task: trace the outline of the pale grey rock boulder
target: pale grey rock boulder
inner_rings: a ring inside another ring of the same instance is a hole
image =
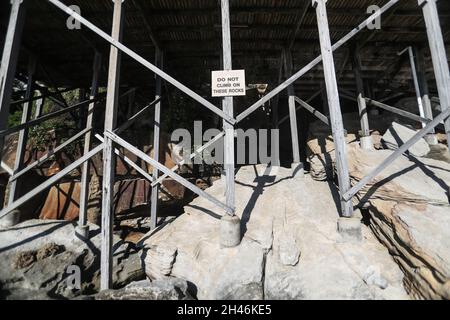
[[[417,131],[395,122],[393,122],[382,138],[383,145],[389,149],[394,150],[398,149],[402,145],[413,137],[417,132]],[[423,157],[427,155],[431,150],[427,142],[422,138],[410,148],[409,147],[408,153],[416,157]]]
[[[91,239],[87,241],[83,241],[75,236],[75,223],[49,220],[29,220],[0,232],[0,297],[7,299],[32,299],[36,297],[44,297],[48,299],[58,299],[73,298],[83,294],[91,294],[99,290],[100,274],[100,231],[98,226],[90,225]],[[114,235],[113,278],[113,285],[118,288],[131,282],[145,278],[144,272],[140,255],[132,244],[123,242],[120,238]],[[69,276],[73,274],[70,270],[71,265],[79,268],[81,275],[81,288],[75,288],[70,285]]]

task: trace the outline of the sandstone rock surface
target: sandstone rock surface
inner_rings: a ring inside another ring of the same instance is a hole
[[[397,149],[414,136],[417,132],[417,131],[395,122],[393,122],[382,138],[382,142],[388,149],[395,150]],[[430,148],[428,144],[422,137],[418,142],[408,149],[409,154],[418,157],[424,157],[430,152]]]
[[[219,248],[219,225],[222,212],[202,198],[198,198],[185,207],[185,213],[170,223],[148,234],[142,242],[147,276],[151,279],[163,279],[169,276],[185,279],[196,287],[196,298],[203,299],[408,299],[402,284],[403,275],[384,246],[379,243],[367,227],[363,226],[363,240],[361,244],[344,243],[335,230],[338,216],[335,199],[336,190],[330,190],[329,183],[315,181],[307,176],[303,179],[290,179],[290,169],[260,166],[241,167],[236,178],[236,207],[242,223],[243,237],[240,245],[234,248]],[[224,201],[224,187],[221,181],[217,181],[206,191]],[[380,278],[386,279],[387,286],[381,286],[375,281],[367,281],[376,269]]]
[[[402,156],[390,165],[368,185],[363,188],[358,196],[370,203],[369,210],[371,217],[371,228],[376,235],[387,247],[405,274],[405,286],[412,297],[420,299],[450,299],[450,222],[450,206],[449,201],[450,179],[450,163],[433,159],[408,157]],[[369,152],[360,152],[356,146],[350,146],[349,150],[350,166],[350,174],[353,181],[357,182],[393,152],[388,150]]]

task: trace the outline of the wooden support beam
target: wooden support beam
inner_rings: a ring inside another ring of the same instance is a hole
[[[280,122],[278,118],[279,116],[279,95],[277,95],[274,99],[272,103],[272,127],[275,129],[279,128],[278,127]],[[284,64],[284,53],[282,50],[279,60],[279,69],[278,80],[277,84],[280,84],[283,78]]]
[[[224,146],[224,167],[226,178],[226,202],[227,206],[233,209],[231,215],[235,215],[235,166],[234,162],[235,158],[234,151],[234,125],[224,120],[223,123],[223,130],[225,131]],[[230,17],[229,0],[221,0],[222,35],[222,44],[223,66],[223,70],[232,70],[232,57],[231,44],[230,21]],[[230,118],[234,118],[234,114],[233,97],[224,97],[222,104],[223,113],[227,115]]]
[[[423,105],[419,82],[417,74],[416,62],[416,59],[412,46],[407,47],[408,57],[409,55],[411,73],[413,80],[416,95],[417,105],[418,103],[419,113],[420,117],[425,118],[424,106]],[[422,127],[425,127],[426,123],[427,122],[422,122]]]
[[[362,149],[373,149],[373,144],[371,140],[370,134],[370,130],[368,118],[368,111],[366,101],[365,99],[364,84],[362,77],[362,71],[361,73],[362,65],[360,55],[360,49],[356,44],[352,49],[352,65],[355,77],[357,94],[357,99],[362,135],[360,138],[360,145]]]
[[[112,289],[112,267],[113,263],[112,240],[113,233],[114,213],[113,203],[116,161],[112,139],[105,136],[103,155],[103,173],[102,216],[101,235],[102,239],[101,246],[101,269],[100,290]],[[116,47],[112,45],[110,51],[108,81],[104,129],[113,131],[116,125],[117,119],[117,112],[119,100],[119,91],[121,56],[120,52]],[[123,26],[123,19],[124,15],[123,11],[122,0],[114,0],[114,6],[112,30],[111,34],[114,41],[119,42],[121,41]]]
[[[304,67],[285,81],[262,98],[249,107],[244,111],[239,114],[236,118],[236,122],[240,122],[267,102],[291,85],[298,79],[319,64],[322,60],[322,56],[318,56]],[[390,9],[401,0],[390,0],[390,1],[369,17],[355,28],[348,33],[331,47],[332,52],[336,50],[345,44],[374,20]]]
[[[42,109],[45,103],[45,97],[43,97],[41,98],[36,100],[35,106],[36,106],[34,117],[34,119],[36,119],[40,117],[42,113]]]
[[[295,101],[302,107],[314,115],[325,124],[330,125],[328,117],[327,117],[316,109],[310,105],[306,102],[297,97],[295,97]]]
[[[87,214],[89,195],[90,171],[90,164],[88,160],[82,166],[80,186],[79,215],[78,225],[82,227],[86,226],[87,222]],[[97,99],[99,78],[101,69],[101,63],[102,57],[99,52],[95,52],[93,66],[93,74],[92,78],[90,96],[90,100]],[[95,102],[90,103],[87,111],[86,126],[86,130],[88,130],[84,138],[84,155],[90,151],[92,142],[92,130]]]
[[[20,130],[17,144],[15,160],[14,167],[13,169],[15,173],[23,169],[25,155],[28,138],[28,128],[23,128],[25,129]],[[25,98],[32,99],[34,92],[33,84],[34,80],[33,79],[36,68],[36,59],[33,55],[29,57],[28,74],[28,80],[26,90]],[[18,196],[21,192],[21,180],[16,179],[10,182],[9,189],[9,194],[8,205],[15,201]],[[32,109],[32,102],[28,101],[23,106],[21,122],[22,124],[26,124],[30,120]],[[11,221],[15,220],[12,216]]]
[[[193,159],[196,156],[200,156],[203,151],[208,148],[215,144],[218,141],[226,134],[222,131],[217,135],[205,144],[197,149],[192,153],[189,155],[189,159]],[[159,184],[169,175],[165,174],[164,174],[158,178],[153,182],[152,181],[152,186],[155,185]],[[172,172],[174,172],[178,169],[183,165],[185,164],[185,160],[182,160],[176,165],[172,168],[171,169]]]
[[[326,0],[313,0],[313,5],[316,9],[317,18],[320,43],[323,60],[323,64],[328,101],[330,112],[330,118],[335,148],[337,172],[341,197],[350,189],[350,179],[349,175],[346,151],[346,143],[344,135],[344,131],[341,111],[339,99],[339,95],[336,77],[336,72],[334,64],[333,53],[329,30],[326,6]],[[341,212],[344,217],[352,217],[353,213],[353,205],[351,199],[347,200],[341,199]]]
[[[297,165],[300,164],[300,156],[298,136],[297,122],[295,102],[295,93],[293,85],[288,87],[288,95],[289,115],[291,131],[291,138],[293,157],[293,164]],[[284,63],[285,77],[289,78],[292,74],[293,65],[291,52],[285,49],[283,50],[284,54]]]
[[[78,21],[108,42],[113,46],[129,56],[133,59],[165,80],[201,104],[232,124],[236,122],[235,118],[231,118],[221,110],[207,100],[184,85],[163,71],[158,68],[138,54],[107,34],[97,27],[88,21],[58,0],[46,0],[48,1]]]
[[[153,152],[155,161],[159,161],[160,146],[160,142],[161,116],[161,101],[160,103],[162,85],[161,78],[156,75],[155,78],[156,83],[155,98],[159,100],[155,105],[154,124],[154,133]],[[157,213],[159,198],[159,185],[152,185],[151,198],[151,227],[152,229],[156,228],[157,224]],[[156,61],[155,65],[163,71],[163,53],[157,49],[156,52]],[[159,172],[157,168],[153,166],[153,173],[152,175],[154,180],[158,178],[158,174]]]
[[[409,112],[389,105],[369,98],[365,98],[366,103],[378,108],[385,110],[409,119],[415,121],[423,123],[429,123],[431,120]],[[351,100],[352,101],[356,101],[356,99],[352,96],[346,95],[348,94],[342,94],[341,92],[340,96],[345,99]]]
[[[418,48],[417,46],[413,46],[414,54],[416,58],[417,66],[417,76],[419,85],[419,89],[422,102],[424,110],[424,114],[425,118],[432,120],[433,119],[432,104],[431,104],[429,88],[426,76],[426,71],[424,53],[424,48]],[[433,129],[425,138],[429,144],[433,145],[437,144],[437,139],[435,135],[435,130]]]
[[[113,140],[114,142],[123,147],[152,166],[156,167],[159,170],[181,184],[185,187],[193,192],[198,195],[203,197],[209,201],[225,211],[226,213],[231,214],[233,211],[233,209],[199,188],[184,178],[175,173],[146,154],[132,145],[121,138],[117,135],[110,131],[106,131],[104,136]]]
[[[430,48],[433,65],[442,111],[444,111],[450,108],[450,77],[449,66],[440,23],[436,2],[436,0],[418,0],[418,4],[422,7]],[[447,142],[450,147],[450,120],[448,117],[445,123],[445,130],[447,137]]]
[[[26,11],[26,5],[27,1],[17,0],[12,0],[9,21],[5,38],[0,70],[0,130],[3,130],[7,128],[13,86],[16,70],[17,62],[21,45],[21,40]],[[3,135],[0,139],[0,159],[3,152],[4,138]]]

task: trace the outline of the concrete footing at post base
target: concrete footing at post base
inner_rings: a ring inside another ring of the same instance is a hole
[[[342,217],[338,218],[337,225],[337,230],[341,238],[342,242],[358,242],[362,241],[361,221],[360,217]]]
[[[220,246],[223,248],[230,248],[235,247],[240,244],[241,238],[241,229],[240,224],[241,222],[238,216],[234,215],[233,216],[226,214],[221,218],[220,225]]]
[[[364,136],[360,137],[360,145],[361,149],[366,150],[374,150],[372,137],[370,136]]]

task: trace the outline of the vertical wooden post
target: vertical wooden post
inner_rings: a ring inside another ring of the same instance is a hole
[[[45,97],[43,97],[37,100],[36,101],[35,107],[36,106],[35,112],[34,119],[36,119],[40,117],[42,113],[42,109],[44,105],[45,101]]]
[[[420,89],[416,66],[415,57],[413,49],[410,45],[408,48],[408,54],[410,62],[411,72],[413,79],[414,86],[419,110],[419,114],[421,117],[425,117],[424,107],[423,104]],[[424,128],[426,124],[425,122],[422,122],[422,128]]]
[[[235,204],[234,172],[234,126],[225,120],[222,123],[225,131],[225,144],[224,157],[226,176],[226,204],[232,208],[234,208]],[[230,23],[229,0],[221,0],[222,18],[222,29],[223,51],[223,70],[232,70],[231,38],[230,29]],[[225,97],[222,104],[224,112],[233,118],[233,97]]]
[[[33,87],[34,79],[33,79],[36,67],[36,58],[30,55],[29,59],[27,84],[25,98],[28,101],[24,103],[23,108],[21,122],[22,124],[26,123],[30,120],[31,116],[32,109]],[[23,167],[29,130],[26,128],[19,131],[19,135],[17,145],[15,162],[14,167],[14,173],[19,172]],[[15,201],[18,197],[20,195],[20,191],[22,179],[20,178],[11,182],[9,189],[9,194],[8,203],[9,205]],[[11,217],[11,221],[17,220],[18,217]],[[15,212],[10,214],[13,216],[19,213]]]
[[[154,160],[159,161],[160,145],[160,132],[161,128],[160,123],[161,103],[159,102],[155,104],[154,127],[154,131],[153,154]],[[152,187],[151,196],[151,229],[156,228],[157,222],[157,213],[159,197],[159,184],[157,184]],[[156,84],[155,91],[155,99],[161,98],[161,90],[162,84],[160,76],[155,75]],[[163,53],[158,49],[156,49],[156,66],[162,69],[163,67]],[[153,166],[153,172],[152,176],[155,181],[158,177],[159,172],[157,168]]]
[[[304,175],[303,165],[300,161],[299,143],[298,138],[297,119],[295,101],[295,95],[294,86],[290,85],[287,89],[288,93],[289,117],[290,121],[291,133],[291,139],[293,155],[293,162],[291,165],[292,173],[292,177],[300,177]],[[292,75],[293,64],[291,52],[284,48],[283,53],[284,59],[284,63],[285,77],[288,78]]]
[[[85,108],[81,108],[78,113],[78,116],[77,129],[82,129],[84,124],[84,119],[87,118],[87,111]],[[79,88],[78,91],[78,102],[80,103],[86,100],[86,89],[84,88]]]
[[[361,130],[360,145],[362,149],[367,150],[373,150],[373,144],[372,139],[370,134],[370,130],[368,118],[368,111],[366,102],[365,98],[366,98],[364,90],[364,83],[362,78],[361,69],[362,66],[360,56],[360,49],[356,44],[352,50],[353,54],[352,61],[356,84],[357,94],[357,100],[359,112],[359,116],[361,125]]]
[[[235,189],[234,172],[235,168],[234,163],[234,126],[224,119],[223,122],[223,128],[225,132],[224,145],[224,165],[226,177],[226,205],[233,209],[232,215],[225,214],[221,221],[221,245],[225,247],[234,247],[240,243],[240,220],[235,214]],[[230,13],[229,0],[221,0],[222,34],[223,64],[223,70],[232,70],[231,36],[230,25]],[[222,105],[224,113],[234,118],[233,105],[233,97],[224,97]]]
[[[347,217],[352,217],[353,213],[352,200],[346,201],[341,197],[350,189],[350,182],[346,152],[346,145],[338,91],[334,61],[331,44],[326,7],[326,0],[313,0],[313,5],[316,9],[319,35],[322,55],[326,89],[330,114],[330,118],[335,148],[335,153],[336,163],[341,199],[342,216]]]
[[[101,249],[101,279],[100,284],[101,290],[106,290],[111,288],[112,284],[112,248],[113,218],[113,197],[114,189],[116,160],[114,150],[113,141],[105,135],[104,140],[105,145],[103,152],[103,181],[102,188],[103,192],[102,201],[102,217],[101,234],[102,238]],[[120,74],[120,51],[112,45],[110,51],[107,95],[105,117],[105,130],[113,131],[116,125],[117,115]],[[122,34],[122,22],[123,18],[122,9],[122,0],[114,0],[114,9],[112,31],[112,36],[115,40],[120,41]]]
[[[6,129],[8,119],[14,78],[15,78],[16,67],[20,49],[21,39],[26,12],[26,4],[21,0],[12,0],[11,3],[12,4],[8,26],[1,60],[0,75],[0,130]],[[3,152],[4,139],[0,137],[0,158]]]
[[[90,171],[90,164],[88,160],[82,165],[82,169],[80,187],[79,216],[78,227],[82,229],[78,230],[84,238],[88,238],[87,215],[87,211],[89,195]],[[94,56],[93,69],[93,74],[90,92],[90,100],[95,99],[98,93],[98,84],[101,65],[101,54],[97,51]],[[91,129],[93,124],[93,119],[95,102],[91,102],[87,111],[86,128]],[[92,140],[92,131],[90,131],[85,134],[84,145],[84,156],[90,151]]]
[[[418,4],[422,7],[430,48],[439,97],[441,102],[441,106],[443,111],[450,108],[450,77],[449,66],[441,28],[437,9],[436,0],[418,0]],[[450,145],[450,116],[444,123],[449,147]]]
[[[279,95],[276,95],[273,100],[272,105],[272,128],[274,129],[278,129],[279,127]],[[284,63],[284,51],[282,50],[280,57],[280,64],[279,68],[278,81],[277,85],[279,85],[283,79]]]
[[[432,106],[429,91],[428,83],[426,78],[426,74],[424,52],[424,48],[418,48],[417,46],[413,46],[414,56],[415,54],[417,65],[417,75],[422,103],[423,105],[425,118],[433,120]],[[439,143],[435,134],[435,130],[434,129],[428,134],[423,138],[431,145],[435,145]]]

